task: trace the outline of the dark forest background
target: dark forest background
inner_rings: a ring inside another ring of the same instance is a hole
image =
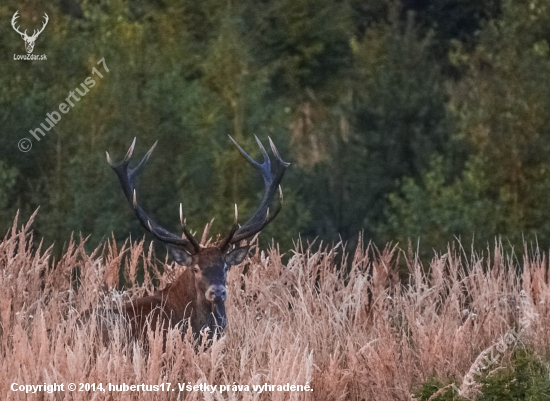
[[[62,247],[73,233],[90,236],[90,247],[112,234],[119,240],[144,236],[104,156],[107,149],[114,160],[121,160],[134,137],[138,138],[134,159],[138,159],[156,140],[160,141],[138,185],[140,198],[159,222],[179,233],[178,205],[182,201],[190,229],[200,231],[215,216],[213,232],[225,232],[231,224],[234,202],[238,204],[243,223],[261,197],[261,182],[227,139],[230,134],[253,156],[260,157],[254,134],[266,143],[269,135],[291,166],[284,180],[285,203],[282,212],[261,237],[268,243],[273,236],[284,251],[297,237],[355,241],[360,231],[378,244],[396,240],[405,247],[409,238],[429,255],[432,248],[444,250],[448,242],[460,237],[464,245],[484,248],[498,236],[520,250],[525,240],[550,247],[550,0],[414,0],[394,1],[366,0],[101,0],[21,1],[4,0],[0,6],[0,231],[8,230],[18,209],[24,219],[40,206],[34,231],[48,243]],[[104,75],[90,91],[38,142],[30,135],[97,67]],[[47,61],[14,61],[13,54],[25,54],[24,43],[9,22],[18,9],[22,29],[39,29],[45,11],[50,22],[37,40],[33,54],[47,54]],[[18,150],[18,142],[25,137],[32,141],[32,149],[25,153]],[[104,57],[109,74],[97,62]]]

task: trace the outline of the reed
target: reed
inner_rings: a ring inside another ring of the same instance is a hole
[[[114,322],[109,343],[102,342],[93,318],[81,325],[78,319],[85,310],[97,315],[109,308],[120,308],[127,300],[153,292],[154,282],[161,288],[179,273],[174,264],[164,268],[144,241],[128,242],[120,247],[111,239],[89,254],[84,248],[84,240],[71,239],[61,260],[50,260],[50,249],[33,248],[32,220],[20,226],[17,220],[0,245],[0,398],[8,400],[324,400],[412,400],[415,386],[431,378],[455,378],[459,384],[476,365],[481,353],[514,328],[523,343],[543,353],[549,346],[550,295],[547,256],[537,253],[524,259],[519,267],[506,257],[499,244],[488,254],[465,257],[464,253],[447,249],[425,266],[414,256],[407,259],[395,246],[379,250],[371,245],[361,245],[349,255],[340,243],[335,247],[297,243],[284,264],[279,249],[253,249],[244,263],[229,271],[227,309],[229,323],[222,337],[214,340],[209,349],[194,342],[192,333],[169,329],[164,347],[161,333],[149,330],[143,341],[128,341],[123,322]],[[24,384],[65,383],[69,382],[123,385],[172,383],[173,392],[113,392],[85,391],[27,394],[9,390],[12,383]],[[228,386],[223,393],[178,391],[177,383]],[[254,391],[252,385],[310,385],[314,391]],[[409,275],[404,283],[398,279],[399,258],[405,258]],[[505,365],[512,351],[508,349],[490,370]],[[123,291],[116,289],[121,268],[127,284]],[[137,279],[143,266],[149,273],[141,285]],[[233,391],[232,385],[249,386],[250,391]],[[464,388],[474,397],[476,388]]]

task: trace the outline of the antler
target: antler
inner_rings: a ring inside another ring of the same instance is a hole
[[[186,240],[160,226],[152,220],[138,204],[135,186],[135,178],[141,172],[157,144],[157,141],[154,144],[135,168],[130,169],[129,164],[136,142],[135,137],[123,161],[117,167],[113,164],[108,152],[106,152],[107,161],[116,173],[118,177],[125,195],[142,225],[147,230],[162,242],[173,245],[184,247],[190,254],[197,254],[200,250],[200,246],[198,242],[187,229],[180,204],[180,217],[184,233]]]
[[[48,23],[49,19],[48,15],[45,13],[44,12],[44,16],[45,22],[44,20],[43,25],[41,29],[37,31],[38,30],[34,30],[32,37],[32,38],[36,38],[45,28]]]
[[[27,36],[26,33],[26,29],[24,33],[20,31],[18,27],[16,25],[16,21],[19,16],[18,13],[18,11],[16,11],[12,18],[11,23],[14,30],[22,36]]]
[[[44,18],[45,20],[41,29],[37,31],[38,30],[33,30],[33,35],[29,37],[26,33],[26,30],[22,33],[16,25],[16,21],[19,16],[17,10],[16,12],[13,16],[11,22],[13,29],[22,36],[27,38],[30,39],[35,39],[45,28],[49,20],[47,13],[44,13]]]
[[[237,143],[230,135],[229,137],[241,154],[255,169],[259,171],[264,181],[265,191],[264,195],[260,204],[250,219],[244,225],[237,229],[238,226],[236,220],[231,231],[227,238],[222,243],[222,247],[226,247],[251,237],[258,233],[276,217],[282,206],[283,200],[283,196],[280,184],[286,169],[291,164],[283,161],[271,138],[268,138],[272,152],[275,157],[275,175],[273,176],[271,169],[271,160],[260,140],[255,135],[255,138],[263,154],[263,161],[261,164],[252,159]],[[277,188],[279,191],[280,201],[274,211],[270,210]]]

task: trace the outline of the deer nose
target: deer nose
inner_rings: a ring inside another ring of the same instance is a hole
[[[225,286],[221,285],[211,285],[208,289],[206,293],[206,297],[209,301],[214,302],[224,302],[226,298],[226,290]]]

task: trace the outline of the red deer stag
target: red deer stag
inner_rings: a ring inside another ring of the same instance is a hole
[[[153,328],[160,324],[164,331],[183,322],[184,326],[189,322],[194,335],[198,336],[203,330],[208,329],[208,339],[219,335],[226,325],[225,301],[226,297],[226,278],[229,267],[241,263],[245,258],[250,246],[241,244],[256,235],[276,217],[282,205],[282,191],[280,186],[286,167],[290,164],[283,161],[270,138],[269,142],[275,159],[273,169],[271,159],[260,141],[255,137],[264,156],[261,164],[254,160],[230,137],[241,154],[262,176],[266,189],[260,204],[247,222],[240,227],[237,221],[237,208],[235,204],[235,221],[226,238],[204,247],[193,236],[187,228],[180,204],[180,217],[184,238],[177,235],[162,227],[151,219],[139,204],[135,188],[135,179],[147,162],[157,143],[153,145],[136,167],[129,169],[129,162],[133,152],[136,140],[134,140],[121,164],[115,166],[107,152],[107,160],[117,175],[125,195],[141,224],[157,239],[167,245],[177,263],[188,267],[174,282],[152,295],[132,300],[125,305],[125,313],[130,323],[130,329],[133,336],[138,337],[142,334],[148,320]],[[277,189],[280,194],[280,200],[275,209],[271,208]]]

